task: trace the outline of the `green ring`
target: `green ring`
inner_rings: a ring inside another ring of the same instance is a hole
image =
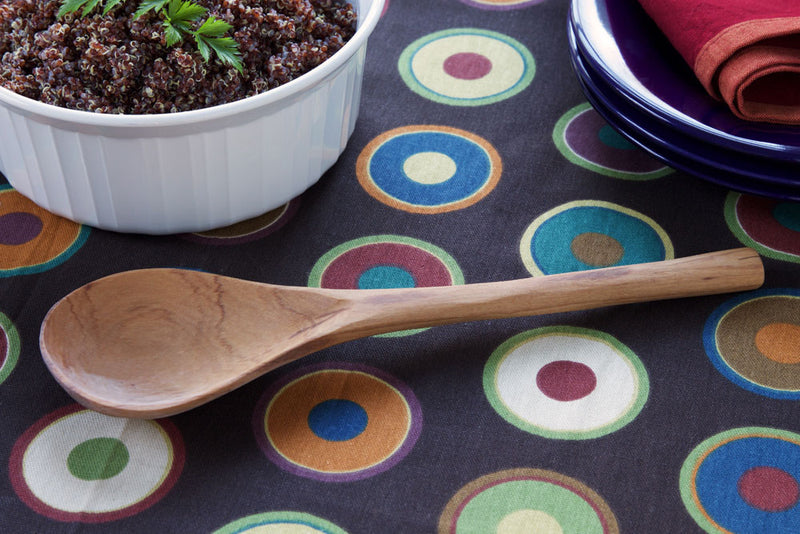
[[[597,173],[615,178],[634,181],[643,181],[656,179],[674,172],[674,169],[666,166],[658,170],[640,173],[621,171],[600,165],[582,157],[575,153],[569,146],[565,139],[566,130],[571,121],[580,114],[585,111],[592,108],[591,103],[585,102],[574,107],[567,111],[557,122],[554,128],[552,136],[554,142],[559,151],[567,160],[576,165]]]
[[[649,395],[649,380],[647,372],[643,364],[633,351],[611,335],[597,330],[570,326],[549,326],[526,331],[516,335],[502,343],[492,354],[486,364],[483,375],[483,388],[488,400],[497,413],[510,424],[529,433],[551,439],[580,440],[597,438],[611,433],[625,426],[638,416],[645,404]],[[586,431],[578,430],[556,431],[547,429],[524,420],[509,409],[497,393],[496,382],[496,374],[508,354],[518,347],[534,339],[553,334],[582,337],[603,342],[622,355],[638,379],[636,395],[623,415],[601,427]]]
[[[326,534],[347,534],[347,532],[336,525],[328,521],[307,513],[299,512],[286,511],[284,512],[269,512],[251,515],[241,518],[230,523],[213,532],[212,534],[238,534],[259,526],[271,524],[298,524],[307,526],[311,528],[319,530]]]
[[[438,103],[459,106],[475,107],[495,103],[511,97],[521,92],[529,86],[534,77],[536,68],[534,57],[527,48],[518,41],[507,35],[497,32],[474,28],[454,28],[429,34],[414,41],[404,49],[398,60],[398,70],[406,85],[414,92],[423,97]],[[521,55],[526,66],[524,74],[513,86],[499,93],[492,95],[470,99],[449,97],[433,91],[421,84],[416,78],[410,66],[414,56],[424,46],[441,38],[448,37],[454,35],[477,35],[496,39],[510,46]]]
[[[364,237],[351,240],[337,246],[325,253],[313,266],[310,274],[308,283],[309,287],[321,287],[321,281],[323,273],[334,260],[345,252],[363,245],[385,243],[395,243],[413,246],[425,250],[440,260],[445,266],[450,274],[453,285],[464,285],[464,276],[456,260],[442,248],[421,240],[404,236],[384,234]],[[418,333],[428,329],[426,328],[419,328],[379,334],[372,337],[401,337]]]
[[[5,332],[5,336],[8,344],[6,357],[0,369],[0,385],[6,380],[17,364],[21,348],[21,342],[19,334],[16,328],[9,318],[0,312],[0,331]]]

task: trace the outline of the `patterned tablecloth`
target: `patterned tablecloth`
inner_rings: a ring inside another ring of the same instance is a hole
[[[618,136],[587,104],[570,66],[566,36],[567,0],[390,0],[370,42],[359,122],[344,154],[319,183],[290,203],[245,223],[207,233],[156,237],[118,234],[78,225],[37,208],[6,184],[0,187],[0,532],[239,532],[342,533],[511,532],[568,533],[800,532],[800,206],[734,193],[665,167]],[[142,267],[179,267],[286,285],[361,288],[460,284],[502,280],[691,255],[747,244],[764,255],[768,278],[763,290],[530,318],[477,322],[376,336],[327,349],[269,374],[205,406],[160,421],[126,420],[91,412],[74,403],[45,369],[38,347],[39,327],[49,307],[72,289],[107,274]]]

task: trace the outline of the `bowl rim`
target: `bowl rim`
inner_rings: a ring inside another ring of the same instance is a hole
[[[385,0],[345,0],[354,4],[358,15],[356,32],[339,50],[322,63],[299,77],[277,87],[256,95],[231,102],[194,110],[169,113],[147,114],[111,114],[65,108],[26,97],[0,86],[0,106],[11,107],[24,115],[38,117],[50,121],[54,120],[84,126],[123,129],[189,125],[231,116],[252,111],[298,95],[316,85],[349,61],[363,46],[374,29],[381,16]],[[361,12],[366,4],[366,13]]]

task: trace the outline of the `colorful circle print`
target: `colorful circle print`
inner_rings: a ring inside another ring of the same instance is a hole
[[[261,215],[238,223],[221,228],[203,232],[184,234],[185,238],[191,241],[211,245],[236,245],[251,242],[267,236],[275,232],[285,225],[297,211],[299,200],[295,199],[290,202]]]
[[[508,98],[524,90],[532,81],[535,71],[534,58],[525,46],[506,35],[492,31],[470,28],[462,28],[435,32],[414,41],[402,53],[398,62],[398,69],[403,79],[412,91],[435,102],[456,106],[477,106],[491,104]]]
[[[276,383],[264,394],[256,410],[253,422],[257,440],[267,456],[281,468],[298,475],[323,481],[340,482],[364,479],[389,469],[406,456],[418,438],[422,422],[421,408],[411,390],[395,378],[379,370],[363,366],[340,363],[312,366],[289,375]]]
[[[255,534],[346,534],[346,532],[331,522],[309,514],[300,512],[283,511],[279,512],[270,512],[248,516],[232,522],[217,530],[212,534],[242,534],[246,533]]]
[[[456,261],[442,249],[426,242],[412,238],[392,235],[379,235],[365,237],[343,243],[322,256],[311,270],[308,286],[339,289],[369,289],[402,288],[459,285],[464,284],[464,277]],[[383,337],[397,337],[416,333],[425,329],[415,329],[382,334]]]
[[[524,232],[520,247],[521,258],[526,267],[533,275],[552,274],[671,259],[675,256],[671,241],[665,231],[652,219],[633,210],[608,202],[587,200],[567,203],[550,210],[535,219]]]
[[[483,9],[492,10],[509,10],[518,9],[541,3],[545,0],[460,0],[464,3],[471,6]]]
[[[43,272],[64,262],[82,246],[88,237],[89,228],[50,213],[37,205],[7,185],[0,185],[0,277],[6,277]]]
[[[615,515],[601,496],[580,481],[549,470],[521,468],[502,471],[481,477],[466,485],[449,501],[440,517],[438,528],[439,534],[450,534],[495,532],[499,534],[528,533],[548,533],[615,534],[620,531]]]
[[[357,163],[357,177],[362,186],[372,196],[387,205],[413,213],[440,213],[461,209],[476,203],[492,191],[498,182],[502,171],[500,155],[487,141],[466,131],[440,126],[407,126],[385,132],[370,142],[360,154]]]
[[[742,243],[754,249],[764,256],[774,259],[800,263],[800,204],[796,203],[733,193],[728,194],[725,203],[725,216],[729,228]]]
[[[0,385],[6,380],[13,370],[17,363],[19,356],[21,347],[19,334],[13,323],[6,315],[0,313]]]
[[[12,451],[9,468],[12,484],[19,497],[35,512],[59,521],[95,523],[111,521],[139,513],[161,499],[176,482],[184,463],[184,446],[178,430],[167,420],[152,421],[111,417],[75,405],[71,405],[50,414],[29,428],[17,441]]]
[[[800,399],[800,322],[800,289],[763,289],[736,296],[715,310],[706,322],[703,335],[705,350],[715,367],[727,378],[744,389],[769,397],[784,399]]]
[[[680,491],[685,506],[693,518],[702,529],[710,533],[722,533],[753,534],[787,532],[800,532],[800,435],[770,428],[751,427],[733,429],[713,436],[696,447],[684,462],[680,475]]]
[[[636,355],[627,347],[613,337],[600,331],[568,326],[554,326],[527,331],[510,338],[493,352],[484,368],[483,383],[485,392],[490,403],[500,416],[513,425],[530,433],[556,439],[591,439],[608,434],[626,425],[636,417],[643,407],[649,394],[649,380],[646,370]]]
[[[608,124],[587,102],[573,108],[563,115],[554,128],[553,139],[560,152],[572,163],[601,174],[616,178],[634,180],[654,179],[673,172],[671,168],[665,166],[651,156],[628,141]]]

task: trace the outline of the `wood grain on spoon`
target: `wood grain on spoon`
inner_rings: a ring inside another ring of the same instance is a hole
[[[342,290],[270,285],[195,271],[175,269],[149,269],[124,272],[99,279],[76,290],[57,302],[46,316],[39,336],[43,359],[58,382],[79,402],[102,413],[127,417],[156,418],[182,412],[209,401],[281,365],[328,346],[384,332],[470,321],[536,315],[655,300],[755,289],[763,283],[764,275],[761,259],[753,250],[742,248],[653,263],[624,266],[500,282],[410,289]]]

